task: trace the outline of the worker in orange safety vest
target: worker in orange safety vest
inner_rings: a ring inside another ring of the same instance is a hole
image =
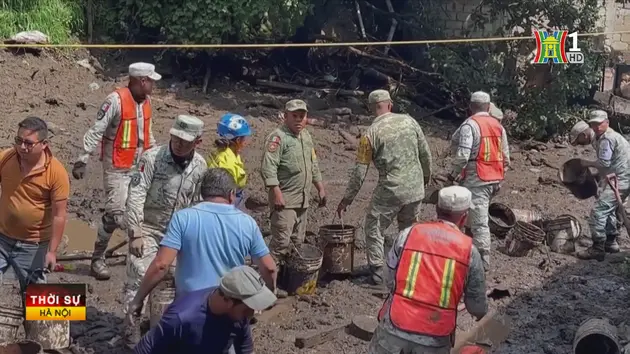
[[[123,220],[130,181],[142,153],[155,145],[155,141],[152,131],[152,111],[150,97],[155,81],[161,80],[161,75],[155,72],[155,65],[140,62],[129,65],[129,82],[127,87],[119,88],[109,95],[98,111],[95,124],[85,133],[83,140],[83,152],[74,164],[72,172],[74,178],[80,179],[84,177],[88,160],[99,144],[101,145],[100,158],[102,162],[104,190],[106,194],[105,209],[97,234],[91,265],[91,275],[100,280],[110,279],[111,273],[105,262],[105,252],[112,234],[117,228],[125,229]]]
[[[472,94],[470,105],[471,116],[463,122],[454,134],[451,141],[454,153],[451,171],[447,177],[452,183],[456,182],[470,190],[472,194],[472,199],[469,220],[469,225],[473,238],[473,242],[481,254],[486,271],[489,271],[491,242],[491,235],[488,223],[489,219],[488,212],[490,201],[499,191],[501,183],[504,179],[506,169],[510,161],[509,146],[506,132],[501,123],[490,111],[491,105],[490,95],[481,91]]]
[[[485,274],[481,257],[472,240],[460,230],[465,225],[471,203],[472,192],[461,186],[451,186],[441,189],[438,194],[437,213],[437,221],[416,224],[402,231],[398,236],[388,254],[386,279],[387,285],[391,292],[378,314],[379,324],[369,346],[368,354],[430,353],[435,354],[449,353],[453,345],[459,303],[463,296],[467,311],[479,320],[486,315],[488,309],[486,291]]]

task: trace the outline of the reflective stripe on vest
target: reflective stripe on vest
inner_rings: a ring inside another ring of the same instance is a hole
[[[457,306],[463,294],[465,285],[472,246],[472,239],[453,227],[442,222],[432,222],[417,225],[412,228],[404,245],[396,272],[394,291],[378,313],[381,321],[389,305],[389,316],[393,326],[405,332],[430,336],[448,336],[456,330]]]
[[[479,151],[477,156],[476,165],[477,174],[479,179],[484,182],[502,180],[504,179],[504,162],[502,146],[502,139],[503,129],[499,121],[495,118],[489,115],[477,115],[470,118],[478,124],[480,131],[480,144]]]
[[[129,89],[127,88],[121,88],[116,90],[121,102],[120,111],[120,121],[113,144],[112,159],[112,163],[115,168],[131,168],[134,163],[139,141],[138,135],[137,112],[137,105]],[[146,100],[142,105],[143,115],[143,149],[147,150],[150,146],[151,117],[152,111],[150,101]]]

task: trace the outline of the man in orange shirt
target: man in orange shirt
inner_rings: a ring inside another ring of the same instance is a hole
[[[56,253],[64,232],[67,215],[67,201],[69,197],[69,177],[62,163],[53,156],[49,148],[47,123],[37,117],[29,117],[20,122],[14,147],[0,152],[0,274],[4,274],[11,265],[18,279],[23,292],[28,282],[41,283],[46,281],[43,271],[45,268],[52,269],[56,262]]]

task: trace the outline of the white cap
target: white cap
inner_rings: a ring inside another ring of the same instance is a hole
[[[459,212],[468,210],[470,208],[472,195],[470,191],[466,188],[461,186],[450,186],[441,189],[438,194],[438,198],[437,207],[442,210],[449,211]]]
[[[500,121],[503,119],[503,113],[495,104],[491,102],[490,105],[489,114],[493,117]]]
[[[582,121],[578,121],[571,129],[569,135],[569,139],[571,144],[574,144],[580,134],[585,132],[589,129],[590,129],[589,125],[586,122]]]
[[[193,116],[183,115],[178,115],[169,133],[186,141],[191,142],[198,138],[203,134],[204,122],[198,118]]]
[[[490,103],[491,99],[489,94],[485,92],[481,91],[476,91],[478,92],[474,92],[471,96],[471,102],[480,103]]]
[[[589,113],[589,116],[588,123],[601,123],[608,119],[608,116],[606,112],[602,110],[594,110]]]
[[[128,70],[129,76],[134,77],[147,77],[155,81],[159,81],[162,77],[159,73],[155,72],[155,66],[152,64],[141,62],[130,64]]]

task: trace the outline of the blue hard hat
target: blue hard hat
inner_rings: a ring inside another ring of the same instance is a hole
[[[229,139],[233,139],[239,137],[250,136],[252,133],[251,129],[246,119],[239,115],[230,113],[224,114],[217,125],[217,132],[220,137]]]

